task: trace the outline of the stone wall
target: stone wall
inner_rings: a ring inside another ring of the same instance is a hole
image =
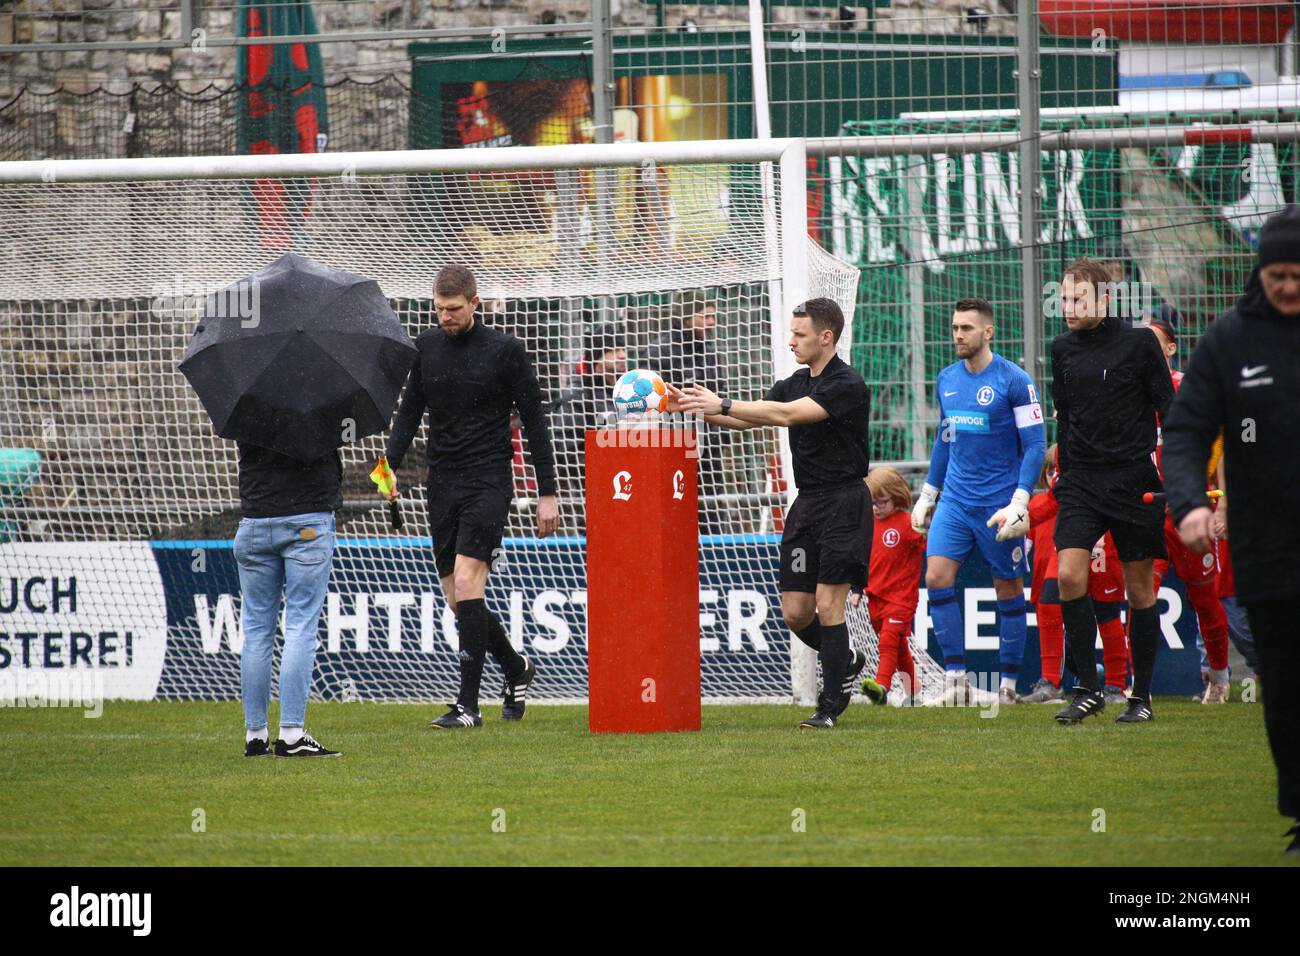
[[[43,89],[59,86],[76,90],[153,81],[198,88],[216,80],[232,81],[235,74],[235,48],[212,47],[202,50],[32,52],[0,57],[0,101],[25,85]],[[589,4],[583,0],[372,0],[362,3],[319,0],[314,7],[321,32],[499,26],[559,21],[582,22],[589,18]],[[139,41],[181,37],[179,0],[22,0],[8,12],[0,12],[0,42]],[[865,33],[871,12],[878,32],[973,34],[977,28],[964,20],[963,12],[974,0],[896,0],[891,7],[872,12],[858,8],[855,28]],[[321,47],[327,79],[372,79],[393,75],[410,77],[406,40],[323,43]],[[666,21],[672,29],[691,19],[702,27],[720,24],[744,25],[745,7],[669,6]],[[197,24],[212,37],[233,35],[234,0],[206,0]],[[651,4],[614,0],[614,26],[622,29],[653,26],[656,12]],[[980,4],[994,13],[987,30],[993,33],[1014,33],[1013,2],[988,0]],[[776,8],[778,22],[817,22],[837,16],[834,7],[823,9]]]

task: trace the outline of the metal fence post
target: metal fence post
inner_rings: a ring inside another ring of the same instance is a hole
[[[615,92],[613,66],[610,0],[591,0],[593,118],[595,142],[600,145],[614,143],[613,97]],[[612,230],[614,225],[613,170],[597,169],[595,180],[597,217],[595,223],[598,261],[602,269],[608,264]],[[602,297],[599,306],[599,318],[602,323],[613,318],[614,302],[610,297]]]
[[[1041,283],[1041,257],[1038,242],[1041,197],[1040,154],[1040,100],[1041,72],[1039,49],[1038,0],[1020,0],[1017,6],[1017,101],[1020,124],[1019,164],[1020,182],[1019,211],[1020,215],[1023,337],[1025,369],[1041,395],[1046,373],[1043,352],[1043,327]]]

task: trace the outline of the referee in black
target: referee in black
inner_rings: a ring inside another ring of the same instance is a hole
[[[1296,491],[1300,469],[1300,206],[1291,205],[1265,222],[1260,234],[1258,265],[1235,306],[1211,324],[1195,350],[1165,427],[1164,463],[1170,507],[1184,543],[1203,553],[1211,548],[1211,511],[1204,493],[1206,467],[1216,435],[1223,432],[1226,490],[1232,497],[1230,540],[1239,599],[1246,608],[1258,650],[1265,726],[1278,776],[1278,810],[1296,821],[1287,853],[1300,855],[1300,498]]]
[[[419,355],[408,380],[385,451],[393,469],[398,468],[427,411],[429,416],[427,506],[437,569],[446,599],[457,617],[461,679],[457,701],[429,726],[442,729],[482,726],[478,700],[485,655],[489,650],[504,670],[503,720],[522,719],[526,689],[536,675],[534,665],[515,650],[484,599],[490,563],[501,541],[512,496],[511,408],[519,409],[539,487],[537,526],[539,536],[551,535],[559,526],[553,447],[539,384],[527,351],[517,339],[479,323],[474,313],[480,303],[474,274],[464,266],[448,265],[437,273],[433,292],[439,328],[426,331],[415,340]],[[395,483],[390,497],[397,498]]]
[[[1104,709],[1103,691],[1094,666],[1097,623],[1087,589],[1092,547],[1109,530],[1122,563],[1129,608],[1129,635],[1134,672],[1133,689],[1119,723],[1152,721],[1151,684],[1159,637],[1152,561],[1165,557],[1163,507],[1143,503],[1143,493],[1162,491],[1154,457],[1157,441],[1157,416],[1163,416],[1175,393],[1157,338],[1111,314],[1110,275],[1098,262],[1081,257],[1066,268],[1061,285],[1061,306],[1069,331],[1055,338],[1051,347],[1052,392],[1058,423],[1059,479],[1054,491],[1059,507],[1054,537],[1059,563],[1058,579],[1067,647],[1079,682],[1072,701],[1056,715],[1057,722],[1073,724]]]
[[[844,606],[850,590],[863,587],[867,580],[873,524],[871,497],[864,480],[869,468],[870,395],[862,376],[837,356],[835,348],[844,328],[844,317],[836,301],[816,297],[794,308],[789,345],[798,363],[807,366],[773,385],[763,401],[736,401],[722,398],[699,384],[672,390],[673,401],[668,410],[700,414],[711,424],[741,430],[765,424],[788,428],[798,495],[785,520],[780,552],[780,584],[784,621],[801,640],[818,651],[824,679],[816,713],[799,724],[805,728],[832,728],[849,703],[855,679],[866,663],[865,653],[851,650]]]

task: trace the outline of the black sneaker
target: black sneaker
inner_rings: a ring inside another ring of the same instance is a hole
[[[292,745],[286,743],[281,739],[275,740],[274,749],[275,757],[334,757],[341,756],[340,752],[332,751],[327,749],[308,734],[304,733],[302,737]]]
[[[447,713],[431,721],[429,727],[437,729],[457,729],[482,726],[483,721],[480,713],[468,710],[458,703],[451,704]]]
[[[832,711],[835,717],[841,716],[851,702],[853,692],[859,675],[866,666],[867,660],[865,653],[859,650],[855,650],[844,679],[839,690],[839,699],[834,705]]]
[[[866,654],[860,650],[854,650],[847,672],[841,687],[841,693],[851,696],[859,676],[865,667],[867,662]]]
[[[1284,836],[1294,837],[1288,848],[1283,852],[1287,855],[1291,855],[1300,856],[1300,819],[1296,823]]]
[[[245,757],[253,757],[272,756],[273,752],[268,744],[267,739],[259,738],[255,738],[246,742]]]
[[[506,680],[503,685],[502,695],[503,699],[501,718],[506,721],[517,721],[523,719],[525,708],[525,697],[527,689],[536,676],[536,669],[530,659],[524,658],[525,668],[521,675],[513,680]]]
[[[1126,710],[1117,717],[1116,722],[1148,722],[1154,720],[1153,712],[1148,701],[1137,697],[1128,697]]]
[[[1040,678],[1027,695],[1020,697],[1020,703],[1047,704],[1065,704],[1065,695],[1062,689],[1045,678]]]
[[[1081,723],[1083,719],[1103,711],[1105,707],[1104,696],[1100,691],[1092,691],[1084,687],[1076,687],[1073,698],[1069,704],[1055,715],[1055,721],[1064,724],[1076,724]]]
[[[833,714],[825,711],[820,706],[815,714],[808,718],[800,722],[799,727],[803,729],[830,729],[834,728],[836,722],[836,718]]]

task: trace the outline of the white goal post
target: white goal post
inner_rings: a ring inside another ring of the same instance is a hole
[[[108,697],[230,698],[238,695],[238,582],[228,544],[239,514],[233,445],[218,439],[176,367],[206,297],[291,250],[376,279],[414,337],[432,324],[431,283],[438,266],[457,260],[475,269],[486,320],[524,339],[550,402],[565,527],[559,540],[533,538],[534,473],[522,449],[516,464],[516,505],[487,597],[513,640],[537,656],[539,699],[580,700],[586,693],[581,431],[609,405],[591,350],[617,340],[633,364],[658,354],[670,381],[711,363],[732,395],[757,395],[794,369],[786,344],[789,308],[808,296],[829,295],[853,319],[858,270],[826,253],[807,234],[804,141],[779,139],[423,151],[0,163],[0,457],[0,583],[78,579],[78,605],[61,619],[18,603],[11,624],[64,636],[12,660],[33,671],[74,657],[114,668]],[[365,477],[383,443],[375,437],[343,447],[345,503],[312,694],[328,699],[431,700],[454,689],[456,671],[454,623],[435,582],[422,504],[406,500],[404,537],[395,537]],[[775,588],[776,529],[794,489],[786,444],[769,429],[701,439],[701,644],[704,695],[709,700],[810,700],[815,664],[781,624]],[[408,490],[423,476],[423,431],[400,476]],[[598,171],[614,189],[612,222],[595,215]],[[709,305],[717,327],[693,338],[696,310]],[[119,634],[107,652],[86,651],[85,635]],[[859,614],[854,640],[870,635]]]

